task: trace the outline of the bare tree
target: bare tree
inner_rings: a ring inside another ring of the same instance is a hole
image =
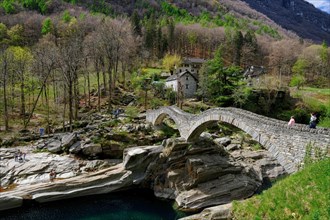
[[[15,47],[9,47],[8,49],[11,54],[12,54],[13,58],[12,67],[15,74],[19,80],[20,88],[20,99],[21,103],[20,114],[23,120],[23,126],[25,123],[25,116],[26,112],[25,105],[25,79],[33,59],[32,55],[29,49],[17,46]]]
[[[114,87],[115,89],[116,82],[118,78],[118,69],[121,57],[123,55],[127,54],[127,46],[126,42],[130,42],[134,38],[133,31],[131,24],[128,20],[124,18],[118,19],[105,19],[98,31],[100,34],[102,45],[107,62],[107,70],[109,77],[108,81],[109,91],[108,107],[108,111],[111,111],[112,108],[111,103],[113,92]]]
[[[3,47],[0,50],[0,61],[1,79],[1,83],[3,90],[3,113],[5,129],[7,132],[9,129],[9,121],[8,106],[7,87],[7,83],[9,72],[10,71],[9,66],[12,61],[13,57],[11,56],[12,54],[5,50],[7,49]]]
[[[52,72],[55,68],[58,54],[57,49],[54,43],[45,38],[44,37],[33,49],[34,60],[33,67],[34,72],[38,74],[37,75],[40,81],[41,85],[39,92],[35,101],[34,102],[33,107],[26,122],[24,126],[26,128],[32,116],[37,104],[41,94],[44,90],[46,99],[47,109],[47,131],[49,134],[50,122],[49,116],[50,118],[49,98],[47,90],[48,79],[50,78]]]
[[[73,129],[73,119],[77,120],[78,112],[78,102],[79,98],[78,89],[78,71],[82,64],[83,60],[83,44],[84,34],[83,30],[80,30],[78,24],[65,26],[62,32],[62,37],[58,41],[58,52],[59,50],[58,63],[66,86],[68,91],[69,113],[69,117],[70,131],[74,130]],[[75,112],[73,111],[75,106]]]

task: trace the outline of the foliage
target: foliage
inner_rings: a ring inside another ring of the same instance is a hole
[[[179,67],[181,65],[182,61],[181,56],[177,54],[172,55],[170,54],[166,54],[165,57],[164,57],[162,62],[163,68],[169,71],[173,71],[175,68],[175,67]]]
[[[66,10],[63,12],[62,19],[65,23],[69,23],[70,22],[72,18],[69,11],[67,10]]]
[[[247,102],[249,98],[251,93],[252,93],[252,89],[251,87],[247,87],[243,85],[242,85],[236,89],[233,93],[232,96],[235,106],[242,108],[243,105]]]
[[[17,46],[22,45],[23,45],[24,41],[24,37],[23,36],[24,29],[22,25],[18,24],[10,28],[7,32],[8,35],[10,40],[11,45]]]
[[[110,4],[109,4],[104,0],[100,0],[102,1],[93,1],[92,3],[88,4],[88,8],[90,8],[90,10],[94,13],[101,13],[105,15],[109,15],[108,16],[114,13],[114,12]]]
[[[302,75],[298,74],[294,74],[296,75],[293,75],[290,82],[290,86],[295,86],[298,88],[296,89],[300,89],[303,86],[306,81],[306,78]]]
[[[0,6],[4,9],[7,14],[11,14],[15,12],[14,1],[15,0],[3,0],[0,4]]]
[[[153,98],[149,100],[149,108],[154,109],[158,108],[159,107],[166,106],[166,104],[167,104],[165,100],[159,98],[153,97]]]
[[[137,117],[139,113],[139,112],[138,108],[133,106],[128,106],[127,108],[126,106],[125,112],[129,119],[132,119]]]
[[[41,33],[44,35],[52,32],[53,28],[53,24],[51,19],[49,18],[47,18],[43,21]]]
[[[305,148],[305,154],[303,167],[305,167],[309,166],[314,163],[327,158],[327,149],[326,149],[323,151],[320,147],[316,146],[311,142],[309,142]]]
[[[212,60],[208,61],[206,71],[204,74],[204,80],[205,80],[204,84],[207,88],[208,97],[216,103],[220,105],[228,105],[232,104],[233,100],[232,95],[239,86],[238,82],[241,79],[240,68],[236,66],[225,67],[223,63],[222,53],[221,49],[218,49],[215,54],[214,58]]]
[[[258,195],[242,202],[235,201],[233,204],[233,219],[321,219],[328,219],[329,215],[328,210],[329,204],[328,195],[329,197],[330,167],[330,159],[325,159],[305,168],[297,173],[291,175],[286,178],[276,182],[270,189],[263,191],[261,195]]]

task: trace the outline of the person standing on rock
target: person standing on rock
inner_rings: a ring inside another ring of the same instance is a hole
[[[292,115],[288,123],[288,126],[293,126],[295,123],[294,115],[293,117]]]
[[[53,182],[56,176],[56,173],[54,169],[52,169],[49,174],[50,182]]]

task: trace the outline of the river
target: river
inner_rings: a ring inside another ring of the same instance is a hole
[[[88,220],[174,220],[186,216],[185,213],[175,210],[172,206],[172,202],[157,199],[150,190],[135,189],[127,191],[101,195],[88,196],[40,204],[24,204],[24,206],[20,208],[0,212],[0,219],[7,220]]]

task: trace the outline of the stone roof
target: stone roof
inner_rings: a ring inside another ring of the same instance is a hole
[[[266,71],[264,67],[262,66],[251,66],[249,67],[245,70],[245,71],[243,75],[245,78],[250,77],[257,77],[266,73]]]
[[[190,75],[197,81],[197,78],[189,71],[185,71],[177,74],[172,75],[166,79],[166,82],[176,80],[179,78],[183,77],[185,74],[189,74]]]
[[[193,63],[204,64],[202,63],[206,62],[206,60],[201,58],[184,58],[183,61],[183,63],[189,64]]]

